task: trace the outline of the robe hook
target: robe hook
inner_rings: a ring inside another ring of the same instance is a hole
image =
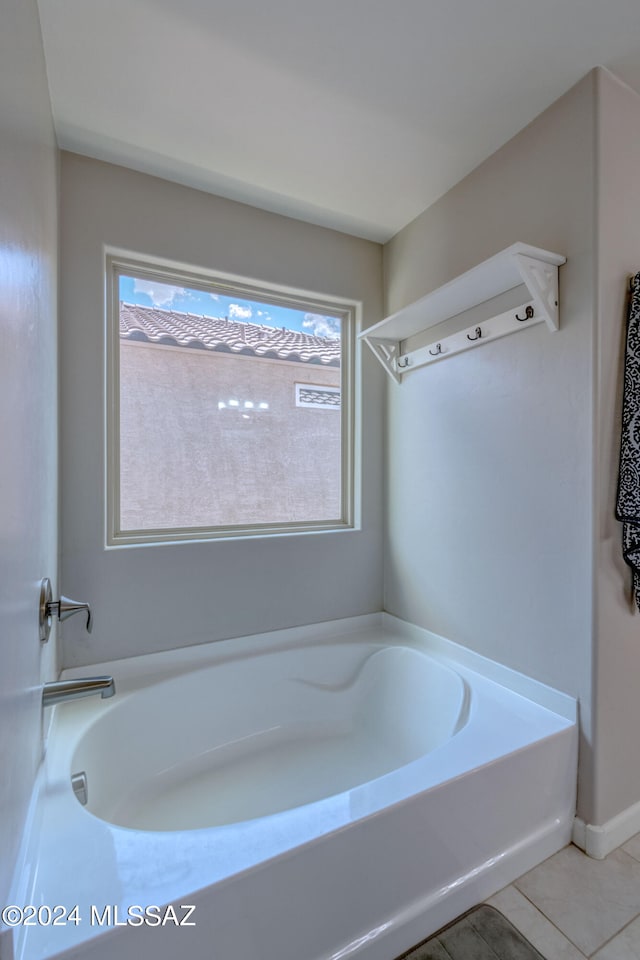
[[[515,319],[521,322],[523,322],[534,317],[534,308],[530,305],[528,305],[525,310],[525,317],[520,317],[516,312]]]
[[[398,358],[397,363],[398,368],[408,368],[410,361],[408,356]]]
[[[442,354],[442,346],[440,342],[436,345],[436,350],[429,349],[429,353],[433,356],[438,356],[436,355]]]
[[[480,339],[482,336],[481,326],[477,326],[475,329],[475,336],[471,336],[470,334],[467,334],[467,339],[471,341],[475,341]]]

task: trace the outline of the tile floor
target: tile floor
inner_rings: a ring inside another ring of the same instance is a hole
[[[488,903],[494,906],[549,960],[640,960],[640,833],[600,862],[589,858],[573,845],[566,847],[490,899]]]

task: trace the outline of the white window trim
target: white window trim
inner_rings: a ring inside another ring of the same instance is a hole
[[[106,373],[105,442],[105,545],[106,549],[167,543],[306,534],[357,530],[360,526],[360,491],[361,461],[359,416],[359,343],[357,337],[361,324],[361,302],[268,283],[257,283],[219,272],[210,272],[155,258],[153,260],[113,248],[105,248]],[[119,530],[120,505],[119,366],[119,278],[121,274],[222,293],[240,298],[260,301],[340,318],[342,343],[341,378],[342,401],[340,410],[342,451],[342,516],[336,520],[201,527]]]

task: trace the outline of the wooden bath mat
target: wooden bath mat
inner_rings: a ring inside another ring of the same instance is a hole
[[[491,906],[480,904],[426,941],[401,956],[398,960],[545,960],[542,956],[500,912]]]

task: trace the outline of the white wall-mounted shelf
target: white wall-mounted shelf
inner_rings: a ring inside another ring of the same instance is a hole
[[[359,334],[370,347],[389,375],[397,382],[407,373],[428,363],[437,362],[460,352],[544,321],[551,331],[559,329],[558,294],[558,267],[567,261],[564,256],[522,243],[516,243]],[[518,307],[456,333],[442,337],[432,343],[413,351],[402,353],[402,343],[409,338],[524,284],[528,293]]]

